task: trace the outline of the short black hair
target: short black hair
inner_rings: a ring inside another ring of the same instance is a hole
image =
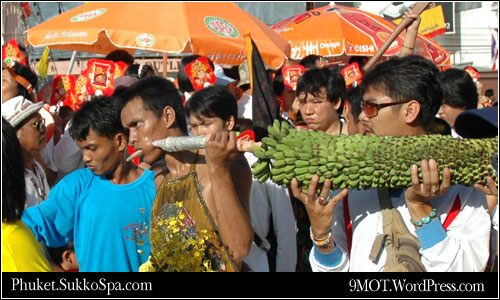
[[[366,56],[353,56],[349,59],[348,64],[348,65],[353,64],[351,63],[357,62],[360,69],[361,68],[365,65],[365,62]]]
[[[121,61],[129,65],[134,63],[134,59],[132,55],[130,55],[127,51],[118,49],[111,52],[106,55],[105,59],[108,60],[115,62]]]
[[[179,90],[183,92],[192,92],[194,91],[194,87],[192,85],[191,81],[185,71],[185,68],[188,64],[201,57],[203,57],[199,55],[192,55],[184,57],[183,57],[180,62],[178,76],[178,82]],[[208,61],[213,70],[214,69],[214,65],[211,59],[208,58]]]
[[[13,223],[21,219],[24,210],[26,199],[26,192],[24,172],[24,164],[21,146],[16,135],[16,131],[4,117],[2,117],[2,222]]]
[[[162,115],[165,107],[169,106],[174,109],[176,116],[176,124],[184,134],[187,134],[187,126],[182,99],[177,89],[172,82],[162,77],[156,76],[152,76],[141,79],[133,84],[120,94],[121,104],[121,109],[130,101],[136,97],[141,97],[144,109],[152,111],[159,119]]]
[[[239,81],[240,79],[238,68],[239,66],[237,65],[232,67],[228,69],[223,69],[225,75],[231,78],[237,80],[235,81]]]
[[[89,130],[92,129],[97,135],[111,139],[118,133],[128,134],[121,123],[118,99],[114,97],[109,97],[101,96],[93,98],[93,100],[84,103],[80,110],[75,113],[72,119],[69,131],[73,139],[78,140],[85,140],[89,134]]]
[[[50,256],[51,261],[59,267],[62,262],[62,256],[65,251],[74,251],[74,244],[73,240],[70,240],[67,244],[61,247],[54,248],[52,247],[46,247],[48,252]]]
[[[243,132],[249,130],[253,130],[253,123],[251,119],[243,118],[237,118],[236,121],[235,131]]]
[[[359,115],[361,114],[362,108],[361,110],[361,105],[363,101],[363,95],[359,86],[352,88],[347,94],[347,100],[349,103],[351,107],[351,112],[354,118],[355,122],[359,122]]]
[[[31,84],[33,91],[36,89],[38,82],[38,78],[36,74],[29,68],[21,64],[16,62],[11,68],[14,73],[22,77],[28,81]],[[18,83],[17,84],[17,90],[18,90],[17,94],[18,96],[22,96],[27,99],[31,99],[31,100],[36,102],[36,99],[32,99],[31,98],[31,96],[26,88],[22,85]]]
[[[369,72],[364,77],[361,86],[363,96],[370,87],[392,98],[393,102],[405,101],[414,99],[420,103],[421,109],[419,116],[420,122],[425,129],[438,111],[442,101],[442,92],[438,81],[439,72],[438,68],[429,60],[419,55],[410,55],[402,58],[396,57],[378,64]]]
[[[331,68],[314,68],[305,72],[298,80],[296,91],[296,96],[303,92],[306,93],[310,93],[316,96],[320,91],[320,87],[325,87],[327,92],[328,102],[336,103],[340,97],[340,101],[344,100],[346,96],[346,87],[345,80],[339,72],[335,71]]]
[[[315,55],[309,55],[305,57],[298,63],[303,66],[307,69],[314,68],[316,68],[316,62],[321,59],[321,56]]]
[[[26,47],[22,44],[18,43],[18,47],[21,52],[26,52],[27,51]]]
[[[450,125],[444,120],[440,118],[436,117],[434,117],[428,125],[426,130],[427,134],[433,134],[448,135],[452,135],[452,131]]]
[[[236,123],[238,107],[237,106],[237,101],[227,87],[215,85],[216,86],[211,86],[196,92],[188,101],[185,108],[186,116],[190,116],[191,113],[195,116],[202,116],[210,118],[217,117],[225,121],[229,120],[232,115]]]
[[[440,73],[439,77],[441,89],[443,93],[443,103],[446,104],[457,107],[466,107],[466,109],[472,109],[477,108],[479,95],[478,94],[476,86],[472,78],[467,71],[461,69],[451,68]]]
[[[138,78],[142,78],[155,75],[155,71],[152,66],[145,64],[130,64],[125,71],[125,75],[128,76]],[[141,69],[141,73],[139,75],[139,69]]]
[[[493,89],[487,89],[484,94],[484,96],[489,97],[493,96],[494,94],[494,93]]]
[[[250,84],[243,84],[238,87],[244,91],[248,91],[246,90],[250,89]]]

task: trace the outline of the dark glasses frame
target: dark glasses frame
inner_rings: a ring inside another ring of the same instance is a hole
[[[39,132],[42,132],[42,129],[46,128],[45,127],[45,120],[43,117],[39,119],[33,124],[31,125],[35,127],[36,127]]]
[[[365,111],[366,116],[370,118],[374,117],[378,115],[378,111],[382,108],[391,106],[396,105],[404,104],[410,102],[410,100],[405,100],[407,101],[405,101],[385,103],[378,104],[380,103],[374,103],[362,101],[360,105],[361,105],[361,109],[364,113]]]

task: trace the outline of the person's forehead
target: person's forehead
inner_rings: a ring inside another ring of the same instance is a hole
[[[79,139],[77,140],[77,144],[82,147],[84,146],[95,145],[100,145],[111,142],[111,140],[107,137],[99,135],[93,128],[90,128],[88,133],[85,139]]]
[[[194,115],[193,113],[190,113],[189,117],[188,115],[188,122],[191,124],[195,124],[213,122],[217,122],[219,119],[222,123],[223,120],[221,118],[217,117],[209,117],[202,115]]]
[[[140,96],[136,96],[126,104],[123,108],[121,113],[122,117],[122,119],[126,119],[127,122],[136,120],[140,120],[146,116],[149,118],[153,116],[155,116],[154,115],[153,111],[144,108],[144,103],[141,97]]]
[[[378,102],[382,100],[390,100],[392,101],[390,96],[387,95],[383,92],[378,89],[376,89],[372,86],[370,86],[365,92],[363,95],[363,101],[367,101]]]
[[[325,96],[327,95],[326,87],[322,86],[316,91],[301,91],[299,94],[299,96],[311,98]]]
[[[144,110],[144,104],[143,100],[141,96],[138,95],[134,97],[129,101],[125,104],[124,109],[127,108],[140,109]]]

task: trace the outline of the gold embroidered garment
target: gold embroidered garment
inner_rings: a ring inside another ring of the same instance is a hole
[[[196,171],[196,164],[192,163],[189,174],[172,180],[165,178],[157,191],[153,207],[152,218],[151,222],[153,228],[156,227],[157,219],[168,216],[169,206],[173,205],[177,202],[182,202],[186,214],[188,226],[194,226],[198,235],[204,229],[209,231],[212,237],[207,242],[216,254],[211,260],[213,269],[217,271],[237,272],[238,268],[223,245],[214,221],[202,196],[200,185]]]

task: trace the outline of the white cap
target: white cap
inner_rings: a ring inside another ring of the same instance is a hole
[[[17,96],[1,104],[2,115],[10,124],[14,128],[20,124],[26,119],[33,114],[39,111],[43,107],[43,102],[34,103],[27,99],[22,96]]]
[[[215,64],[214,73],[216,77],[216,81],[215,84],[218,85],[226,86],[231,83],[237,81],[233,79],[224,74],[222,66],[216,65]]]

